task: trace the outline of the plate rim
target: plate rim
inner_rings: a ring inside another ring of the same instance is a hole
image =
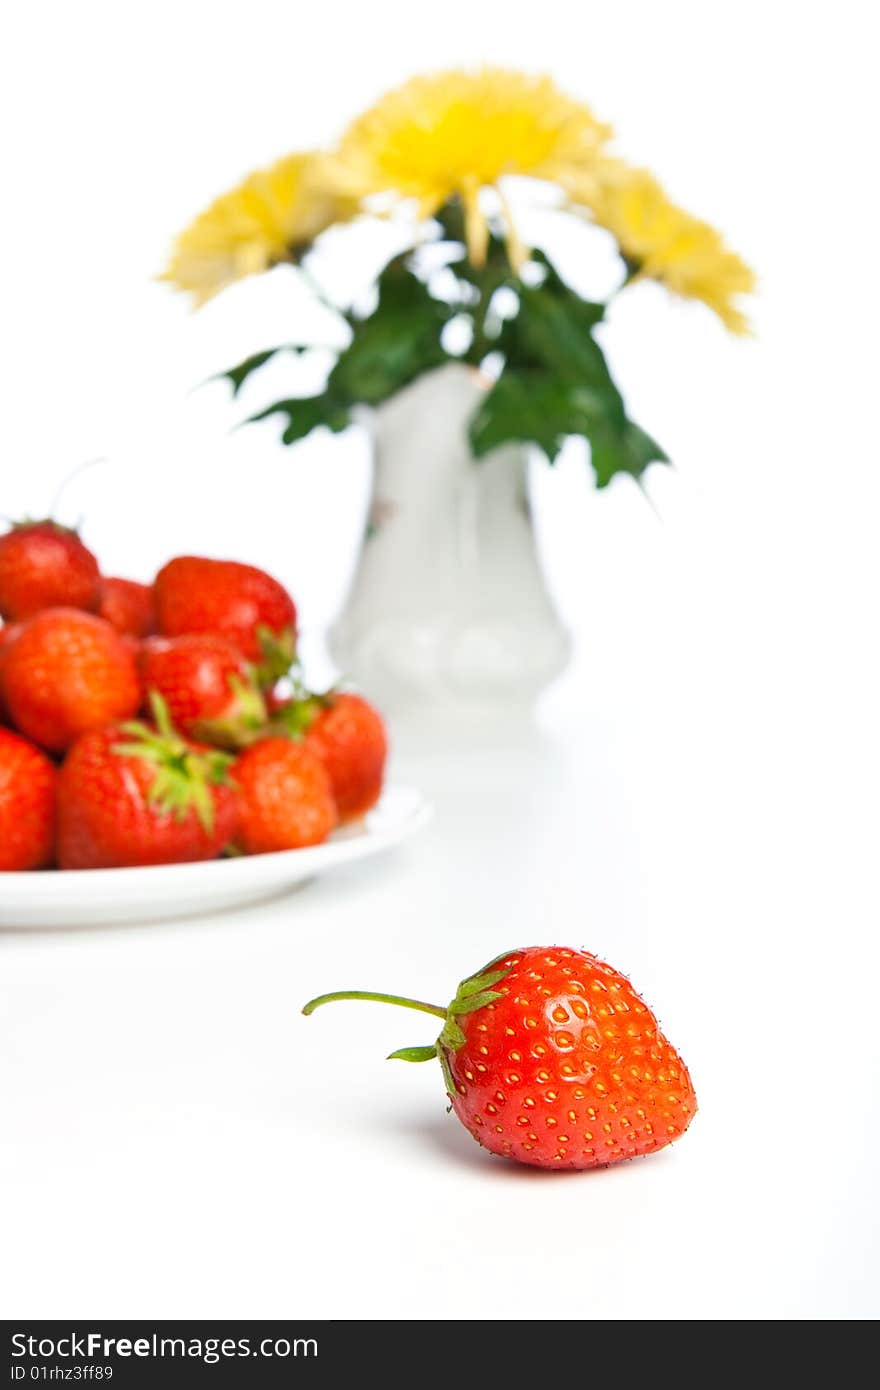
[[[146,890],[160,875],[164,885],[173,881],[183,885],[212,871],[227,874],[230,888],[239,886],[250,877],[269,878],[297,865],[297,879],[339,862],[349,862],[391,846],[425,826],[433,817],[433,806],[418,788],[408,783],[388,782],[378,803],[363,819],[363,833],[352,833],[344,826],[325,842],[317,845],[262,854],[158,865],[129,866],[92,869],[0,872],[0,894],[3,909],[12,906],[12,900],[25,894],[34,908],[42,901],[47,907],[58,905],[68,891],[74,891],[78,898],[90,889],[100,892],[125,883],[127,890],[135,890],[140,882]],[[381,820],[390,813],[389,802],[403,801],[405,809],[389,824],[371,825],[371,821]]]

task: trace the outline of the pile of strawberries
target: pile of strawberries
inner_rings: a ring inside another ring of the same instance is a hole
[[[322,842],[339,823],[360,817],[375,804],[381,791],[388,742],[380,715],[361,696],[335,691],[319,695],[304,688],[296,664],[296,608],[288,592],[270,574],[246,564],[189,556],[172,559],[149,585],[102,575],[94,556],[75,532],[50,521],[21,523],[0,539],[0,870],[75,869],[164,864],[297,848]]]

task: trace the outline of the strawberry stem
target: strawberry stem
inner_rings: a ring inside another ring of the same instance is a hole
[[[447,1010],[424,1002],[404,997],[386,994],[360,991],[341,991],[319,996],[308,1002],[302,1009],[303,1015],[309,1015],[321,1005],[339,1000],[363,1000],[391,1004],[431,1014],[445,1020],[447,1016]]]

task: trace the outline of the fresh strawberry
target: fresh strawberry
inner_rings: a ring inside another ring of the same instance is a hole
[[[2,662],[4,697],[13,723],[23,734],[51,752],[63,752],[81,733],[136,713],[142,699],[136,657],[124,639],[99,617],[75,609],[55,608],[39,614],[24,625]]]
[[[58,856],[61,869],[78,869],[153,865],[214,859],[235,840],[238,822],[238,794],[228,775],[231,758],[226,754],[189,743],[174,732],[161,701],[154,699],[155,728],[139,722],[122,723],[85,734],[73,745],[60,773],[58,796]]]
[[[265,571],[249,565],[183,555],[171,560],[160,571],[155,580],[154,589],[158,631],[164,636],[178,636],[191,633],[211,633],[225,637],[236,645],[245,657],[260,668],[262,683],[269,684],[288,670],[294,658],[296,615],[294,603],[284,588]]]
[[[337,823],[337,814],[328,774],[319,759],[302,745],[283,737],[269,737],[257,742],[238,758],[233,774],[241,794],[239,847],[245,854],[256,854],[315,845],[325,840]]]
[[[152,587],[138,582],[116,577],[101,577],[97,613],[118,632],[137,638],[143,638],[155,631],[155,618]]]
[[[0,719],[8,719],[8,711],[5,700],[4,687],[4,674],[6,660],[14,642],[22,631],[22,624],[8,624],[0,627]]]
[[[99,591],[99,569],[97,561],[75,532],[52,521],[18,523],[0,539],[0,615],[9,622],[25,619],[47,608],[61,606],[89,610],[96,608]]]
[[[54,854],[56,779],[56,768],[47,756],[24,739],[7,730],[0,729],[0,871],[14,871],[40,869],[50,864]]]
[[[247,662],[236,647],[224,639],[216,636],[193,634],[176,638],[153,637],[144,643],[141,652],[141,675],[145,690],[158,692],[166,702],[173,722],[182,734],[234,749],[252,740],[253,734],[266,721],[266,709]]]
[[[293,736],[302,738],[306,746],[319,757],[327,768],[341,821],[347,821],[362,816],[376,804],[381,793],[388,746],[384,723],[375,708],[357,694],[331,692],[325,695],[290,700],[276,711],[274,720]]]
[[[698,1106],[686,1066],[661,1031],[656,1018],[623,974],[583,950],[532,946],[504,954],[462,983],[448,1009],[396,996],[349,991],[317,997],[304,1007],[304,1014],[335,999],[370,999],[425,1011],[444,1019],[436,1044],[403,1049],[390,1055],[408,1061],[440,1060],[452,1109],[475,1139],[492,1152],[529,1165],[553,1169],[598,1167],[665,1148],[686,1130]]]

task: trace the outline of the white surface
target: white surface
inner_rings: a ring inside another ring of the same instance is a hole
[[[0,1303],[6,1315],[85,1316],[584,1317],[833,1317],[877,1315],[876,1118],[869,1092],[880,1049],[875,1021],[877,950],[866,903],[816,854],[806,857],[801,825],[785,822],[784,768],[750,751],[664,718],[664,741],[651,713],[606,716],[591,699],[567,707],[558,695],[552,736],[506,734],[467,752],[437,740],[433,754],[400,757],[438,804],[434,826],[398,852],[330,874],[295,896],[201,921],[105,931],[0,937],[4,1113],[0,1150],[5,1258],[0,1265]],[[461,977],[507,947],[542,941],[588,945],[629,971],[690,1065],[702,1107],[687,1136],[663,1154],[606,1171],[572,1176],[525,1172],[483,1153],[445,1109],[440,1068],[385,1062],[393,1048],[432,1040],[432,1019],[373,1004],[337,1004],[305,1020],[297,1010],[312,995],[337,988],[381,988],[447,1003]],[[682,740],[704,747],[704,763],[678,766]]]
[[[338,666],[371,693],[388,713],[432,706],[531,706],[539,693],[567,666],[571,643],[550,600],[526,496],[529,455],[521,445],[498,450],[475,466],[466,429],[486,390],[473,369],[455,363],[429,372],[375,412],[375,490],[371,508],[373,528],[366,539],[347,604],[330,634],[330,650]]]
[[[164,3],[144,11],[87,1],[16,8],[4,52],[5,180],[17,214],[3,222],[0,453],[4,513],[39,509],[71,462],[101,452],[112,457],[69,495],[109,568],[147,575],[172,551],[197,546],[265,561],[290,582],[315,637],[338,609],[353,558],[367,475],[360,438],[314,439],[292,455],[275,449],[276,426],[230,434],[224,388],[185,395],[209,371],[288,332],[300,293],[283,271],[196,316],[149,280],[174,229],[235,176],[292,145],[325,138],[385,84],[427,64],[482,59],[547,68],[617,124],[626,153],[655,167],[678,198],[719,223],[762,275],[754,343],[730,342],[707,315],[644,285],[614,311],[605,339],[634,413],[677,461],[647,483],[656,515],[627,480],[593,496],[576,450],[533,481],[550,576],[577,642],[576,666],[542,712],[550,744],[399,758],[398,772],[440,803],[436,825],[404,851],[328,876],[292,899],[185,925],[0,938],[0,1231],[0,1304],[7,1315],[515,1314],[846,1317],[878,1313],[878,935],[880,479],[875,401],[878,280],[871,266],[877,97],[871,6],[743,3],[446,3],[434,22],[413,25],[411,4]],[[463,973],[514,942],[556,939],[592,946],[631,972],[692,1067],[702,1108],[689,1136],[665,1155],[604,1174],[546,1182],[486,1160],[444,1112],[439,1075],[382,1061],[391,1048],[426,1037],[416,1016],[353,1005],[300,1020],[296,1007],[315,991],[361,983],[446,998]]]
[[[378,805],[360,822],[337,831],[327,843],[298,850],[208,862],[134,868],[77,871],[73,873],[5,873],[0,881],[0,928],[14,929],[95,926],[127,922],[157,921],[220,910],[260,900],[340,866],[389,850],[429,823],[431,810],[416,788],[391,785],[386,788]]]

